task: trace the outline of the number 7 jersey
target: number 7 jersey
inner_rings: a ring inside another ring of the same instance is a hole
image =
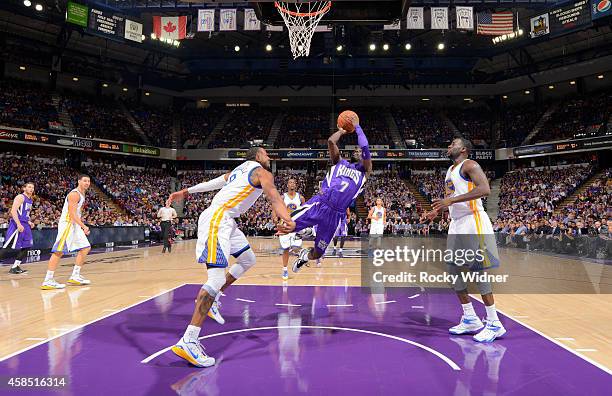
[[[344,211],[349,207],[351,203],[362,191],[366,178],[366,173],[365,169],[361,163],[350,163],[346,160],[342,159],[330,169],[322,183],[320,196],[321,194],[327,203],[331,206]]]

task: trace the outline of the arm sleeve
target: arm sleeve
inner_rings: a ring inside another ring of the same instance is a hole
[[[367,138],[361,127],[358,124],[356,127],[356,131],[358,140],[358,144],[362,150],[362,159],[367,160],[371,159],[371,155],[369,150],[369,146]]]
[[[225,175],[221,175],[221,176],[209,181],[198,184],[187,189],[190,194],[196,193],[205,192],[221,189],[225,185],[226,181],[225,179]]]

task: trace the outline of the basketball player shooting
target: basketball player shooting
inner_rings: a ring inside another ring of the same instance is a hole
[[[343,112],[338,119],[339,130],[330,136],[328,140],[328,148],[332,166],[322,184],[321,192],[309,200],[298,210],[291,214],[296,224],[295,228],[297,232],[304,230],[303,235],[312,234],[311,227],[316,225],[317,229],[314,247],[301,250],[297,260],[293,263],[292,272],[297,272],[311,260],[317,260],[323,256],[336,231],[353,199],[357,197],[361,192],[366,179],[372,173],[372,163],[367,138],[359,124],[359,119],[354,112]],[[349,162],[341,157],[337,143],[345,134],[357,132],[358,145]]]
[[[482,169],[476,161],[468,159],[472,146],[469,140],[462,138],[455,138],[448,148],[447,154],[453,161],[453,165],[448,169],[445,180],[445,198],[441,200],[434,200],[432,212],[426,213],[428,220],[433,220],[440,213],[448,208],[451,219],[449,227],[447,245],[455,251],[460,248],[473,250],[485,247],[484,263],[477,263],[470,270],[478,270],[489,267],[499,262],[492,225],[488,216],[483,207],[481,198],[489,195],[490,191],[488,180]],[[449,329],[449,333],[457,335],[476,333],[472,339],[479,342],[491,342],[505,334],[506,330],[499,319],[495,307],[491,284],[487,282],[476,282],[484,303],[486,311],[486,327],[475,313],[474,308],[469,298],[467,285],[459,274],[462,267],[453,263],[447,263],[449,274],[459,275],[456,282],[452,285],[458,297],[463,309],[463,315],[459,324]]]
[[[207,315],[221,324],[225,322],[219,311],[219,298],[222,292],[239,278],[256,263],[256,257],[243,233],[238,227],[234,219],[247,211],[264,192],[276,214],[284,223],[278,225],[278,231],[287,234],[294,230],[295,224],[289,215],[287,209],[274,184],[273,176],[270,171],[270,160],[264,148],[254,147],[247,152],[246,161],[231,171],[217,178],[171,194],[166,203],[169,206],[173,201],[182,200],[190,194],[219,190],[213,199],[211,204],[200,216],[198,222],[198,238],[196,246],[196,258],[199,263],[206,264],[208,279],[199,292],[191,321],[179,342],[171,350],[178,356],[198,367],[208,367],[215,364],[215,359],[206,354],[199,341],[199,336],[202,324]],[[231,266],[227,274],[225,270],[229,265],[230,254],[238,261]]]

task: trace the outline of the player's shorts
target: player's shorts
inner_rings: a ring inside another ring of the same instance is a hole
[[[22,226],[24,227],[24,231],[20,233],[15,222],[11,219],[5,238],[5,242],[2,247],[5,249],[17,249],[28,248],[33,246],[33,241],[32,232],[30,226],[27,222],[22,222]]]
[[[376,224],[371,224],[370,229],[370,235],[383,235],[384,233],[384,224],[380,224],[374,223]]]
[[[486,212],[479,211],[474,214],[470,214],[457,219],[452,219],[449,227],[447,243],[447,248],[458,254],[469,251],[475,252],[480,251],[480,255],[476,255],[475,259],[470,259],[471,255],[459,259],[455,258],[454,264],[459,265],[465,265],[469,266],[471,270],[478,270],[492,268],[499,266],[499,255],[493,230],[492,224]]]
[[[297,248],[301,247],[303,242],[302,239],[296,236],[296,233],[292,233],[288,234],[279,236],[279,240],[281,248],[284,250],[292,248]]]
[[[229,264],[229,256],[237,257],[250,248],[248,241],[243,233],[238,227],[234,219],[226,213],[215,216],[217,212],[216,208],[209,208],[200,214],[198,222],[198,237],[196,247],[196,258],[199,263],[206,263],[208,267],[226,268]]]
[[[335,232],[334,237],[346,237],[348,234],[348,228],[347,223],[345,218],[343,218],[337,228]]]
[[[346,217],[346,208],[335,208],[325,201],[320,195],[316,195],[298,209],[292,213],[292,218],[296,223],[295,233],[306,228],[316,226],[315,250],[321,254],[324,253],[332,239],[338,226],[342,219],[342,215]]]
[[[63,221],[58,224],[58,235],[51,251],[53,252],[72,253],[87,248],[91,246],[84,231],[75,223],[68,223]]]

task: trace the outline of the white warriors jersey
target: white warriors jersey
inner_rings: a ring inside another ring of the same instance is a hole
[[[301,205],[301,201],[300,194],[296,192],[293,198],[290,197],[288,193],[284,193],[283,198],[284,203],[287,208],[288,208],[289,212],[290,213],[295,210],[299,209]]]
[[[71,193],[76,191],[79,195],[79,201],[77,205],[77,209],[76,212],[79,218],[81,214],[82,207],[85,201],[85,196],[77,189],[73,189],[66,197],[64,203],[61,215],[59,222],[71,223],[74,221],[69,218],[68,203],[68,196]]]
[[[448,170],[445,179],[445,197],[453,197],[468,193],[470,191],[474,188],[474,183],[470,180],[460,173],[463,165],[466,160],[463,160],[460,164],[451,166]],[[473,215],[477,212],[485,211],[484,210],[481,199],[474,200],[451,204],[449,207],[449,212],[451,219],[458,219],[468,215]]]
[[[238,217],[249,209],[262,194],[262,188],[259,186],[253,186],[250,182],[249,178],[252,172],[261,166],[258,162],[252,161],[246,161],[234,169],[230,174],[224,186],[218,191],[213,199],[209,209],[216,210],[222,208],[221,211],[233,218]]]
[[[373,210],[371,222],[371,226],[373,226],[380,225],[380,226],[384,225],[383,218],[385,214],[385,208],[381,206],[379,209],[376,205],[375,207],[374,205]]]

